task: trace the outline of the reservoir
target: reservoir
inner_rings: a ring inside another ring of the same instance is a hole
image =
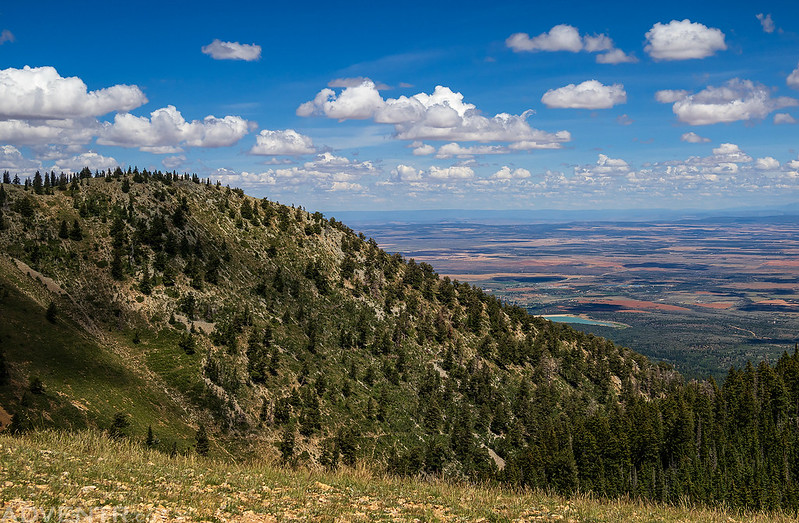
[[[575,324],[590,325],[609,327],[618,327],[619,325],[612,322],[601,321],[570,315],[546,315],[541,317],[550,321],[554,322]]]

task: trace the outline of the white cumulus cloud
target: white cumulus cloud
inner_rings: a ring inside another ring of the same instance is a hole
[[[626,160],[611,158],[604,154],[599,154],[595,165],[587,166],[583,166],[575,168],[575,175],[581,178],[586,178],[590,179],[626,175],[632,171]]]
[[[15,38],[12,32],[6,29],[4,29],[0,34],[0,45],[7,42],[14,42]]]
[[[85,144],[91,141],[99,131],[101,126],[95,118],[81,118],[83,119],[43,120],[39,119],[25,120],[0,120],[0,142],[18,145],[38,145],[51,144],[68,145]]]
[[[150,118],[134,116],[128,113],[116,114],[112,125],[107,123],[96,143],[103,145],[112,145],[126,147],[137,147],[141,150],[158,154],[180,152],[182,147],[220,147],[233,145],[251,130],[253,124],[237,116],[226,116],[222,118],[208,116],[201,120],[186,121],[178,110],[172,105],[151,112]]]
[[[615,47],[612,39],[604,34],[581,36],[578,29],[570,25],[561,24],[553,27],[548,31],[534,37],[522,32],[513,34],[506,39],[506,46],[516,52],[535,52],[546,51],[550,52],[561,51],[577,52],[584,51],[591,53],[603,52],[596,57],[596,62],[604,64],[613,64],[637,62],[637,58],[627,54]]]
[[[506,39],[506,45],[510,48],[517,52],[524,51],[565,51],[578,52],[583,49],[583,42],[578,30],[574,27],[569,25],[561,24],[551,28],[549,32],[541,34],[532,38],[526,33],[515,33]]]
[[[501,113],[491,117],[483,116],[473,104],[465,102],[462,94],[443,86],[437,86],[432,94],[424,93],[396,98],[383,99],[374,83],[367,79],[360,86],[344,88],[339,94],[329,88],[323,89],[311,100],[300,105],[296,112],[300,116],[318,115],[339,120],[356,119],[371,119],[378,123],[394,125],[397,139],[413,141],[432,140],[461,142],[466,141],[526,143],[526,149],[539,148],[557,148],[572,138],[568,131],[546,132],[531,127],[526,121],[533,111],[528,111],[520,115]]]
[[[491,175],[491,179],[502,180],[525,179],[530,177],[531,175],[530,171],[526,169],[522,168],[512,169],[507,166],[502,166],[498,171]]]
[[[712,55],[719,51],[727,49],[724,32],[715,28],[710,28],[702,24],[685,19],[681,21],[673,20],[667,24],[657,23],[645,34],[648,42],[644,49],[654,60],[674,60],[701,59]]]
[[[796,69],[793,70],[791,74],[787,77],[786,82],[788,86],[795,89],[799,89],[799,64]]]
[[[256,144],[250,149],[250,154],[259,155],[275,156],[282,155],[293,155],[314,154],[316,150],[310,137],[298,133],[292,129],[275,131],[269,130],[262,130],[256,138]]]
[[[11,145],[0,145],[0,171],[8,171],[14,174],[26,175],[31,174],[36,170],[41,168],[41,163],[24,157],[22,153],[15,147]]]
[[[797,100],[789,97],[772,98],[770,90],[763,85],[747,80],[733,79],[720,87],[709,86],[695,95],[682,91],[661,91],[656,94],[656,99],[664,103],[673,103],[673,111],[680,121],[693,125],[703,125],[764,118],[773,111],[784,107],[797,106]]]
[[[432,154],[435,152],[435,148],[432,145],[420,143],[417,142],[413,149],[413,155],[418,156],[424,156]]]
[[[796,124],[797,120],[789,113],[776,113],[774,116],[773,123],[777,125],[786,124]]]
[[[464,147],[455,142],[440,146],[435,158],[443,159],[444,158],[450,158],[454,156],[463,157],[471,157],[476,155],[497,154],[505,154],[511,151],[508,148],[494,145],[480,145]]]
[[[363,184],[357,182],[367,176],[373,176],[379,174],[380,170],[368,161],[361,162],[344,157],[337,156],[327,152],[318,155],[312,160],[297,166],[267,170],[259,173],[239,172],[227,169],[218,169],[213,176],[219,179],[224,183],[229,183],[233,185],[254,187],[266,185],[284,188],[311,188],[329,192],[347,191],[352,192],[363,192],[367,189]]]
[[[417,182],[422,180],[422,172],[411,166],[399,164],[396,168],[392,170],[392,174],[395,179],[400,182]]]
[[[57,161],[50,170],[69,172],[78,172],[87,166],[93,171],[98,170],[105,170],[112,169],[120,164],[112,157],[107,157],[95,152],[90,151],[68,158]]]
[[[626,103],[626,93],[622,84],[605,85],[595,80],[589,80],[576,85],[572,84],[556,89],[549,90],[542,97],[541,101],[550,108],[571,108],[594,109],[610,108],[618,104]]]
[[[22,69],[9,68],[0,71],[0,120],[17,119],[60,119],[94,117],[114,111],[129,111],[147,102],[145,95],[137,86],[125,85],[117,85],[89,92],[86,85],[79,77],[61,77],[55,68],[49,66],[33,68],[26,66]]]
[[[440,181],[463,180],[474,178],[474,173],[473,169],[467,166],[454,166],[442,168],[434,166],[429,169],[428,175],[430,179]]]
[[[763,158],[757,158],[754,166],[756,169],[763,170],[778,170],[780,167],[780,162],[772,157],[765,157]]]
[[[682,141],[690,143],[706,143],[711,141],[709,138],[703,137],[699,135],[694,132],[687,132],[682,135],[681,138]]]
[[[214,39],[211,44],[202,47],[202,52],[216,60],[232,60],[255,61],[261,58],[261,46],[254,44],[241,44],[238,42],[225,42],[218,39]]]
[[[672,103],[676,102],[685,98],[691,94],[688,90],[660,90],[655,93],[655,98],[657,102],[664,103]]]
[[[635,63],[639,60],[634,56],[626,53],[619,49],[612,49],[605,53],[597,55],[596,59],[597,63],[606,64]]]

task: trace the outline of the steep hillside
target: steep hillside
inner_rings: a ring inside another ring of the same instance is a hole
[[[791,429],[798,390],[791,384],[761,432],[757,422],[763,396],[758,394],[745,423],[728,426],[729,403],[749,394],[759,381],[744,373],[740,389],[721,390],[712,383],[686,383],[672,370],[607,341],[532,316],[469,285],[440,278],[430,266],[389,254],[336,220],[189,177],[143,171],[96,173],[85,171],[78,177],[43,176],[27,186],[0,185],[2,271],[0,347],[4,355],[1,406],[15,417],[11,429],[96,426],[140,439],[162,450],[196,448],[217,455],[272,452],[290,464],[351,465],[359,461],[400,474],[430,474],[456,479],[495,479],[516,485],[545,486],[566,492],[576,488],[613,495],[628,493],[672,501],[687,495],[704,502],[719,499],[754,507],[796,507],[798,460],[780,459],[774,442],[780,438],[787,453],[799,448]],[[797,366],[796,357],[786,357],[779,379]]]

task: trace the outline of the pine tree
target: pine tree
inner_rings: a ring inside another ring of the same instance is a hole
[[[59,238],[64,239],[70,238],[69,237],[69,230],[65,220],[62,220],[60,225],[59,234]]]
[[[282,437],[278,445],[278,449],[284,462],[289,463],[293,462],[295,450],[295,441],[294,426],[289,426],[284,429]]]
[[[145,265],[139,285],[139,289],[142,294],[146,295],[150,295],[152,292],[152,288],[153,288],[150,274],[149,267]]]
[[[43,194],[43,181],[41,173],[37,170],[34,175],[33,186],[34,192],[37,194]]]
[[[109,430],[110,435],[115,438],[120,438],[127,435],[125,431],[129,428],[130,424],[128,417],[128,415],[122,412],[118,412],[114,415],[111,426]]]
[[[153,447],[155,444],[155,439],[151,425],[149,425],[148,428],[147,435],[145,441],[145,445],[148,447]]]
[[[3,386],[9,383],[9,374],[8,365],[5,354],[1,349],[0,351],[0,386]]]
[[[83,235],[82,230],[78,221],[79,220],[74,220],[72,228],[70,229],[69,236],[71,240],[76,241],[80,241],[83,239]]]
[[[120,249],[114,249],[113,254],[112,260],[110,266],[111,275],[114,280],[121,281],[124,279],[124,270]]]
[[[57,308],[54,302],[51,301],[47,307],[45,316],[48,322],[52,323],[56,323],[57,317]]]
[[[202,456],[208,455],[210,448],[210,441],[205,428],[204,425],[200,424],[195,437],[196,441],[195,449],[198,454]]]

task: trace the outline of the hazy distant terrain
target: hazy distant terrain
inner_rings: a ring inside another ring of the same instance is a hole
[[[652,357],[669,361],[690,375],[725,374],[730,365],[772,357],[791,347],[799,338],[799,221],[793,216],[712,217],[647,221],[582,221],[563,223],[513,223],[515,215],[496,213],[484,216],[487,225],[454,219],[432,223],[423,216],[415,223],[398,214],[391,223],[379,224],[372,215],[353,225],[376,239],[382,248],[432,264],[441,274],[477,284],[538,314],[568,314],[624,324],[618,328],[575,324],[575,328],[600,334]]]

